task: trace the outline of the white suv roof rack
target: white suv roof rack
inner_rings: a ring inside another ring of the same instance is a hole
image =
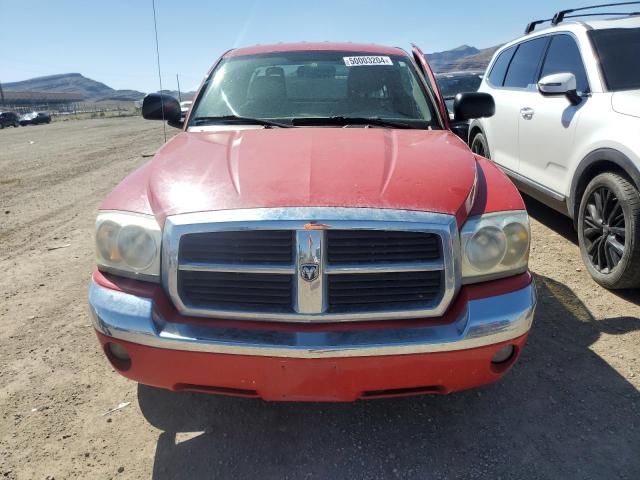
[[[572,9],[563,10],[555,13],[553,17],[548,19],[542,19],[533,21],[528,24],[525,29],[525,36],[535,30],[536,26],[550,21],[552,26],[555,26],[562,22],[566,19],[583,17],[606,16],[629,16],[640,15],[640,11],[632,12],[612,12],[608,11],[604,12],[593,12],[572,14],[576,12],[583,12],[587,10],[599,9],[608,7],[632,5],[640,5],[640,1],[636,1],[632,2],[622,2],[596,5]]]

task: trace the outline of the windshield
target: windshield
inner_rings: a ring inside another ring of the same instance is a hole
[[[603,76],[608,89],[614,91],[640,89],[640,63],[638,57],[640,50],[640,28],[617,28],[613,29],[592,30],[588,32],[600,61]]]
[[[272,120],[289,124],[301,119],[317,119],[314,124],[322,124],[321,119],[339,118],[362,118],[398,120],[417,128],[436,126],[432,106],[409,58],[404,56],[374,56],[364,53],[340,51],[299,51],[232,57],[223,59],[208,80],[190,118],[190,126],[207,119],[208,123],[221,123],[220,117],[239,117]]]

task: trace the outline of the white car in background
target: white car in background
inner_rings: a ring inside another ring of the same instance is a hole
[[[191,101],[181,101],[180,104],[181,113],[183,120],[187,115],[190,109],[193,102]]]
[[[493,57],[478,91],[490,93],[496,102],[495,116],[473,120],[469,128],[469,142],[473,151],[490,158],[507,173],[521,190],[572,218],[577,229],[582,257],[590,274],[602,286],[613,289],[640,287],[640,16],[636,13],[620,14],[620,6],[613,6],[612,14],[595,6],[558,12],[552,19],[535,21],[528,25],[524,36],[503,46]],[[551,21],[551,28],[535,31],[536,25]],[[601,15],[615,18],[593,20]]]

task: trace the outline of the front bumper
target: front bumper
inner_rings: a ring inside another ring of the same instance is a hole
[[[175,390],[197,390],[260,397],[269,400],[314,400],[343,401],[400,394],[423,393],[445,393],[470,388],[497,380],[512,365],[525,342],[532,322],[536,302],[535,289],[532,283],[518,290],[490,297],[465,301],[463,306],[450,314],[456,317],[394,327],[392,322],[366,328],[351,325],[347,328],[301,325],[286,328],[268,323],[261,327],[237,328],[237,322],[229,324],[191,319],[169,314],[155,300],[103,287],[93,281],[89,291],[89,301],[95,327],[102,346],[114,341],[124,347],[132,359],[125,369],[110,357],[115,367],[125,376],[143,383]],[[500,348],[510,343],[515,347],[515,355],[505,364],[492,364],[491,359]]]

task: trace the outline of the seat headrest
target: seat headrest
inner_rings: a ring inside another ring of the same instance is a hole
[[[255,77],[251,84],[250,84],[247,97],[251,99],[286,98],[286,89],[284,76],[272,75],[264,76]]]
[[[389,86],[393,85],[394,89],[400,86],[400,79],[399,72],[392,67],[380,66],[359,66],[355,67],[350,67],[347,84],[349,97],[368,97],[372,94],[380,91],[385,85]]]
[[[268,76],[277,76],[284,77],[284,69],[281,67],[277,67],[273,66],[267,68],[265,74]]]
[[[336,67],[332,65],[317,65],[313,66],[309,65],[302,65],[297,68],[297,76],[303,78],[334,78],[336,75]]]

